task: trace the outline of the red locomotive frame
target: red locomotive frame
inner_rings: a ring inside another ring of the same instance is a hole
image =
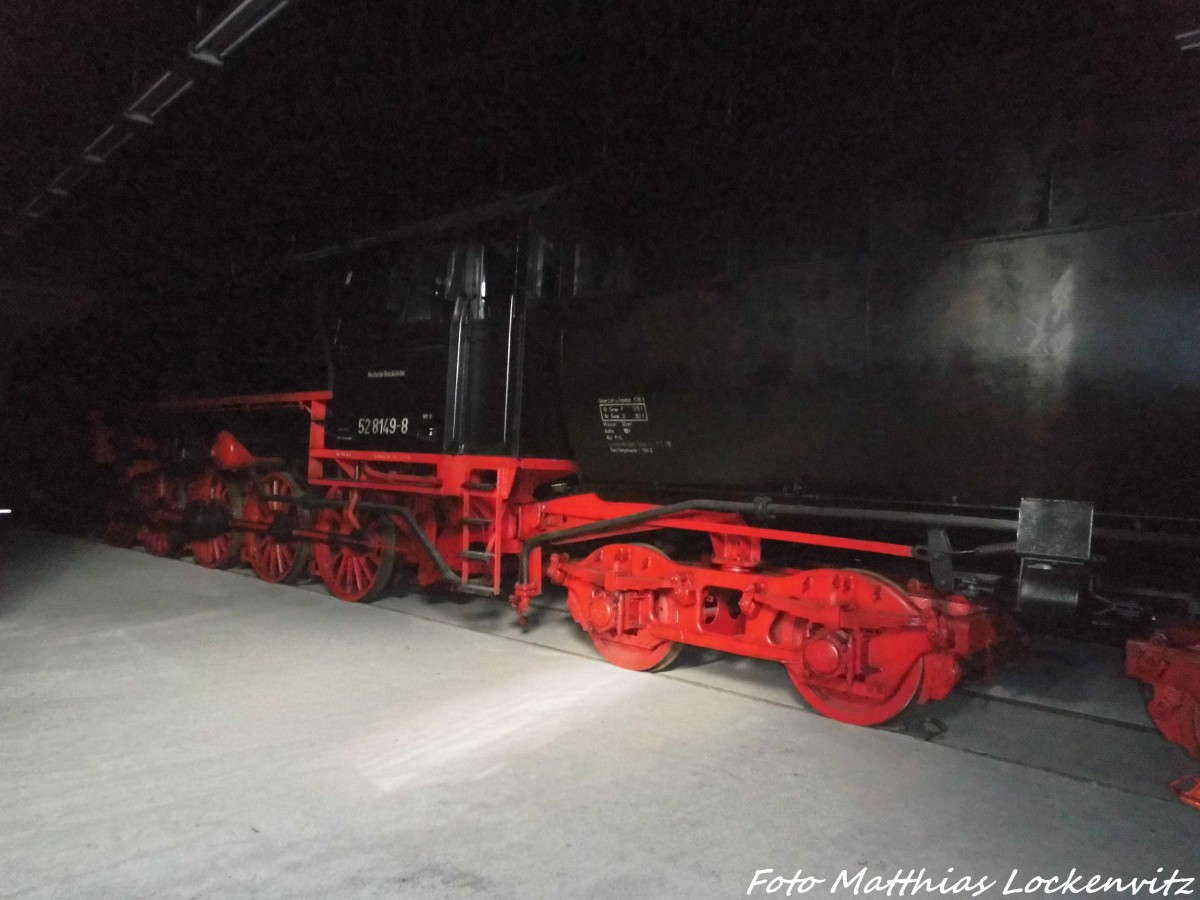
[[[590,492],[539,498],[539,489],[578,473],[570,460],[343,450],[326,447],[325,419],[330,392],[306,392],[158,404],[157,409],[211,411],[302,408],[310,418],[305,487],[276,459],[256,458],[229,432],[221,432],[212,448],[213,465],[184,486],[151,459],[136,459],[125,473],[129,490],[111,512],[106,535],[115,543],[141,542],[150,553],[168,555],[189,547],[197,563],[216,568],[248,563],[262,579],[282,583],[315,574],[335,596],[347,601],[372,600],[388,585],[397,558],[415,566],[420,585],[444,584],[478,594],[501,594],[505,561],[519,556],[523,567],[510,601],[524,622],[532,601],[543,592],[544,576],[567,588],[569,612],[608,661],[633,670],[656,670],[669,665],[684,644],[782,663],[802,697],[820,713],[844,722],[870,726],[891,720],[912,705],[943,698],[967,675],[981,674],[1025,651],[1027,640],[1008,612],[913,580],[901,585],[871,571],[827,568],[800,570],[772,566],[761,557],[764,540],[906,558],[915,554],[912,546],[747,524],[742,515],[718,509],[607,501]],[[1151,713],[1165,736],[1200,756],[1200,636],[1188,631],[1130,644],[1128,672],[1157,686]],[[679,529],[707,535],[713,553],[700,561],[678,561],[633,537],[662,529]],[[560,548],[579,541],[608,542],[575,560]],[[111,439],[102,428],[97,455],[112,460]],[[142,451],[153,443],[138,437]]]

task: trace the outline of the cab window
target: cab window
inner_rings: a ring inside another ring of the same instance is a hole
[[[574,283],[573,295],[578,296],[615,291],[619,289],[620,254],[618,249],[609,243],[597,240],[584,240],[577,243],[575,252]]]
[[[448,317],[447,306],[449,301],[447,286],[454,277],[454,248],[443,247],[422,250],[394,264],[388,278],[386,306],[400,324],[415,324],[441,321]]]
[[[481,308],[477,317],[481,319],[507,316],[510,302],[515,288],[517,249],[515,243],[508,241],[487,243],[482,249],[483,253],[482,274],[480,285]]]
[[[540,300],[555,302],[564,293],[563,274],[566,267],[564,258],[568,245],[561,240],[541,238],[538,242],[534,261],[535,295]]]

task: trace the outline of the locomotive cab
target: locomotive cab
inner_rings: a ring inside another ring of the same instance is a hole
[[[555,384],[554,308],[562,282],[559,270],[560,247],[528,219],[473,223],[475,227],[422,233],[403,240],[369,239],[368,246],[345,256],[336,270],[330,339],[335,389],[327,420],[326,445],[332,450],[459,454],[561,458],[566,455]]]

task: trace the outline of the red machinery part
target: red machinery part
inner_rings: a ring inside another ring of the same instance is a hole
[[[244,469],[253,465],[255,461],[254,457],[244,445],[229,431],[221,431],[216,438],[210,452],[212,459],[222,470],[235,471]]]
[[[1170,783],[1170,787],[1182,802],[1200,811],[1200,776],[1185,776]]]
[[[1156,633],[1149,638],[1129,641],[1126,646],[1126,673],[1150,685],[1154,690],[1148,706],[1149,714],[1165,738],[1183,747],[1190,755],[1200,758],[1200,628],[1180,626]]]
[[[642,671],[665,667],[684,643],[783,663],[801,696],[818,712],[842,722],[874,726],[891,720],[913,704],[946,697],[967,670],[982,669],[1024,651],[1025,639],[1010,617],[956,595],[940,594],[914,582],[905,589],[872,572],[837,569],[754,571],[675,562],[654,547],[638,544],[612,544],[599,549],[577,563],[557,553],[549,561],[550,578],[567,587],[570,613],[592,639],[600,653],[617,665]]]
[[[219,468],[229,471],[239,471],[255,467],[263,468],[282,465],[285,461],[276,457],[266,458],[255,457],[230,431],[221,431],[216,438],[210,452],[212,458]]]

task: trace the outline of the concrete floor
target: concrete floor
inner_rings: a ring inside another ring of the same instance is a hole
[[[1101,666],[1081,680],[1066,647],[1043,646],[1041,666],[928,709],[944,733],[930,742],[897,731],[852,729],[805,712],[778,666],[693,652],[670,674],[627,673],[598,660],[555,603],[542,610],[538,627],[522,632],[503,603],[395,595],[372,607],[340,603],[314,589],[270,586],[250,578],[72,539],[9,530],[0,536],[0,894],[9,897],[439,897],[730,898],[745,896],[757,869],[829,879],[810,894],[825,897],[842,869],[886,877],[912,869],[997,881],[982,896],[1001,896],[1014,867],[1020,871],[1010,891],[1037,875],[1133,876],[1200,875],[1200,815],[1170,799],[1163,781],[1200,767],[1148,731],[1132,685]]]

